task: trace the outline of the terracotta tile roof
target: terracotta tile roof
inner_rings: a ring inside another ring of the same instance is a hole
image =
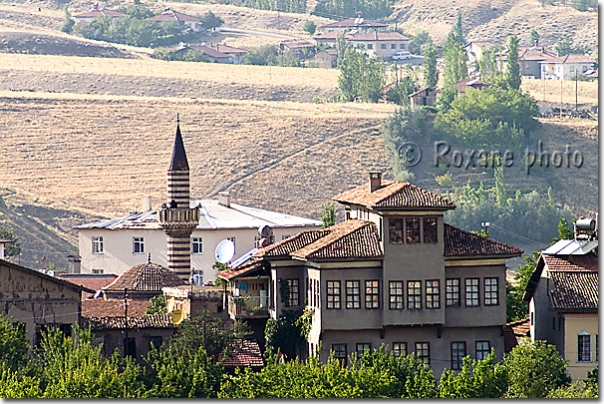
[[[182,21],[199,22],[200,20],[196,17],[191,16],[178,12],[174,11],[170,9],[166,9],[163,13],[150,18],[151,20],[158,21],[172,21],[170,20]]]
[[[588,55],[578,55],[572,54],[564,56],[556,57],[552,57],[546,60],[538,62],[540,63],[549,64],[571,64],[575,63],[588,64],[594,63],[596,61]]]
[[[247,53],[248,51],[246,50],[234,47],[224,44],[215,44],[209,46],[213,49],[214,49],[219,52],[227,54],[238,54]]]
[[[310,48],[314,48],[315,44],[309,41],[301,39],[294,39],[290,40],[285,40],[280,42],[280,44],[282,44],[289,49],[299,49]]]
[[[156,314],[135,318],[129,316],[127,325],[129,329],[154,328],[176,328],[177,326],[171,323],[171,314]],[[116,329],[126,329],[126,321],[125,317],[106,317],[92,317],[82,318],[82,323],[83,327],[88,327],[89,324],[93,331]]]
[[[226,53],[223,53],[212,48],[204,45],[187,45],[175,51],[175,53],[184,51],[190,49],[200,51],[209,56],[215,58],[220,58],[227,59],[232,56]]]
[[[346,40],[353,41],[409,41],[409,38],[397,32],[379,32],[376,31],[362,34],[347,34],[345,37]]]
[[[519,336],[529,336],[530,334],[530,318],[525,318],[525,319],[512,322],[505,324],[508,326],[513,330],[514,335]]]
[[[346,204],[356,204],[374,208],[394,208],[419,209],[429,209],[446,210],[455,208],[454,204],[445,198],[411,184],[408,182],[383,180],[381,187],[373,192],[370,192],[369,184],[365,184],[335,196],[333,200]]]
[[[144,263],[132,267],[127,270],[116,279],[102,290],[111,291],[122,291],[126,288],[130,291],[157,291],[161,292],[162,288],[166,287],[183,285],[184,281],[176,274],[168,269],[158,264],[150,263]]]
[[[525,337],[530,336],[530,325],[529,318],[518,321],[507,323],[504,329],[504,353],[510,352],[515,346],[519,345],[520,340]]]
[[[485,87],[490,87],[491,85],[476,78],[468,78],[453,84],[453,86],[457,89],[458,93],[463,94],[468,88],[481,89]]]
[[[122,299],[110,299],[106,300],[102,298],[98,298],[96,299],[86,300],[82,301],[82,317],[92,318],[113,317],[124,317],[124,303]],[[129,300],[128,313],[129,317],[137,318],[145,316],[147,307],[151,305],[150,301],[146,300]]]
[[[568,256],[553,256],[544,254],[543,257],[549,271],[554,271],[593,272],[598,272],[598,257],[594,254],[575,256],[570,255]]]
[[[316,241],[292,253],[292,257],[300,259],[316,261],[333,260],[382,259],[383,255],[380,243],[377,227],[373,222],[361,220],[349,220],[335,225],[327,229],[329,233]]]
[[[552,305],[555,310],[565,312],[581,312],[598,313],[598,271],[579,271],[575,272],[567,271],[550,271],[551,282],[549,283],[550,289],[549,293]]]
[[[518,345],[518,341],[516,336],[511,328],[505,325],[504,330],[504,353],[509,353],[514,347]]]
[[[241,339],[235,341],[231,347],[227,351],[225,358],[222,353],[217,357],[220,362],[224,359],[223,366],[228,368],[239,367],[263,367],[264,363],[258,343],[254,340],[245,339]]]
[[[459,229],[445,223],[444,227],[445,257],[495,257],[499,256],[504,257],[511,257],[520,256],[523,251],[515,247]]]
[[[419,94],[427,91],[428,95],[427,93],[428,96],[430,92],[434,92],[438,91],[434,88],[427,87],[424,87],[420,88],[408,96],[411,97],[419,95]]]
[[[255,274],[264,274],[264,264],[261,262],[253,262],[255,263],[245,265],[238,268],[224,271],[217,272],[216,276],[222,279],[229,280],[244,276],[252,276]]]
[[[383,28],[387,27],[387,24],[381,23],[376,21],[354,18],[350,18],[324,25],[319,27],[319,29],[332,28],[341,28],[365,27]]]
[[[540,61],[549,60],[557,57],[557,54],[553,51],[548,50],[542,47],[532,47],[528,48],[520,49],[519,48],[518,53],[520,60],[531,61]]]
[[[90,11],[83,13],[78,14],[73,16],[75,18],[94,18],[102,16],[119,17],[127,17],[128,15],[117,11],[111,10],[107,10],[103,8],[99,9],[99,8],[95,6]]]
[[[330,234],[328,230],[323,229],[321,230],[311,230],[302,232],[288,238],[277,243],[273,244],[261,249],[253,255],[256,257],[262,257],[264,256],[274,258],[281,257],[286,258],[290,258],[290,254],[312,243],[325,235]]]
[[[114,274],[64,274],[59,277],[65,280],[84,287],[89,289],[97,291],[113,282],[118,276]]]

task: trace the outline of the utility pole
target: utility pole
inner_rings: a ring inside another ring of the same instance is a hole
[[[124,302],[125,324],[125,337],[124,356],[125,356],[130,353],[129,352],[129,344],[128,323],[128,290],[126,287],[124,290]]]
[[[575,79],[575,111],[578,111],[578,72],[576,72]]]
[[[559,116],[561,120],[562,117],[562,105],[563,87],[563,79],[561,76],[560,81],[561,84],[560,89],[560,111]]]

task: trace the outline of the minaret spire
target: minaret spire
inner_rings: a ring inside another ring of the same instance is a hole
[[[177,125],[172,154],[167,173],[168,203],[166,208],[159,211],[159,220],[163,229],[167,236],[168,268],[180,276],[183,280],[188,282],[191,274],[190,236],[199,223],[199,208],[190,208],[190,197],[189,166],[180,129],[179,115],[177,113]]]

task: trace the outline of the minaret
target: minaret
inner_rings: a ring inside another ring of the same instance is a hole
[[[191,275],[191,251],[190,236],[199,223],[199,208],[190,208],[190,196],[189,167],[179,125],[179,120],[177,115],[177,126],[172,155],[167,174],[168,203],[159,211],[159,219],[161,226],[167,237],[167,248],[168,268],[174,272],[185,281],[188,282]]]

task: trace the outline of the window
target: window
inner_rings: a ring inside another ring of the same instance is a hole
[[[393,345],[393,352],[396,357],[402,356],[406,356],[407,354],[407,343],[403,342],[394,342]]]
[[[144,238],[142,237],[133,237],[133,253],[144,253]]]
[[[125,338],[123,339],[124,349],[124,356],[127,356],[136,357],[136,339],[132,337],[128,337],[130,338]]]
[[[391,44],[391,49],[396,49],[396,44]]]
[[[456,370],[462,370],[462,361],[465,356],[465,352],[466,346],[465,342],[451,342],[451,369]]]
[[[153,347],[154,348],[159,349],[162,344],[163,341],[161,336],[153,336],[151,337],[150,338],[150,343]]]
[[[460,306],[460,279],[446,279],[446,306]]]
[[[379,302],[379,280],[367,280],[365,283],[366,292],[365,290],[365,305],[366,309],[376,309],[380,307]]]
[[[332,346],[332,350],[334,353],[334,358],[339,360],[343,362],[344,364],[346,363],[347,355],[347,348],[346,344],[333,344]]]
[[[403,292],[403,281],[389,281],[389,299],[390,303],[389,306],[390,310],[396,310],[404,308],[403,297],[404,299]]]
[[[290,235],[288,234],[286,235],[282,235],[282,240],[286,240],[286,239],[290,238]]]
[[[367,47],[367,49],[373,49],[373,44],[368,44]]]
[[[92,237],[92,252],[95,253],[103,253],[104,251],[103,238],[102,236],[100,237]]]
[[[475,345],[476,355],[476,360],[480,360],[484,359],[489,355],[491,350],[490,343],[489,341],[476,341]]]
[[[341,309],[340,281],[327,281],[327,309]]]
[[[436,244],[438,239],[437,236],[437,218],[423,218],[424,243],[429,244]]]
[[[203,247],[202,238],[194,238],[196,237],[192,238],[192,253],[195,254],[201,254],[203,251]]]
[[[484,302],[485,306],[494,306],[499,305],[498,294],[498,278],[484,278]],[[555,324],[554,327],[555,329]]]
[[[401,43],[399,46],[400,49],[406,49],[406,48],[405,44]]]
[[[421,309],[421,281],[407,281],[408,292],[407,290],[408,303],[407,305],[408,309]]]
[[[299,279],[287,279],[288,289],[289,287],[288,305],[291,306],[298,306],[299,304]]]
[[[315,299],[316,307],[319,308],[320,308],[321,304],[320,303],[320,289],[319,280],[314,280],[315,286],[314,284]]]
[[[420,243],[420,229],[419,218],[406,218],[406,243],[410,244],[411,243]]]
[[[466,278],[465,281],[465,296],[466,306],[474,307],[479,305],[479,278]]]
[[[429,342],[417,342],[419,343],[415,343],[415,352],[417,356],[420,360],[423,360],[426,364],[430,364]]]
[[[103,274],[104,272],[104,270],[102,269],[92,269],[92,273],[95,274]]]
[[[578,335],[578,357],[577,362],[591,362],[591,336],[584,331]]]
[[[387,44],[381,44],[381,49],[387,49]]]
[[[426,309],[440,309],[440,289],[439,280],[425,280],[426,298]]]
[[[346,281],[346,309],[356,309],[360,308],[360,281]]]
[[[598,362],[599,354],[599,341],[598,334],[596,334],[595,339],[595,361]]]
[[[534,314],[531,310],[530,315],[530,324],[531,326],[534,325]]]
[[[403,219],[390,219],[389,221],[390,243],[395,244],[403,244]]]
[[[371,344],[369,343],[357,343],[356,346],[357,357],[360,358],[365,353],[370,353],[371,351]]]

